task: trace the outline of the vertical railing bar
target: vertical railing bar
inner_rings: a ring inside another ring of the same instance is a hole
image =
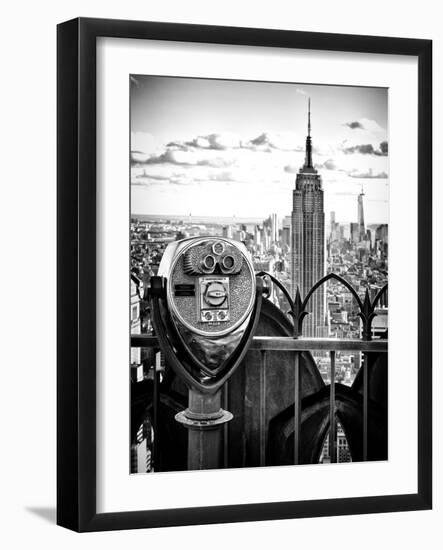
[[[223,431],[223,462],[224,468],[228,468],[228,443],[229,431],[228,433],[230,423],[228,422],[224,424]],[[229,383],[230,382],[226,381],[224,386],[223,395],[223,406],[224,410],[229,410],[228,398],[229,400]]]
[[[367,461],[368,453],[368,357],[367,353],[363,353],[363,461]]]
[[[330,403],[329,418],[330,422],[329,439],[329,450],[331,463],[337,463],[336,444],[336,432],[335,401],[335,365],[336,351],[330,351]]]
[[[154,472],[159,471],[158,457],[159,453],[158,442],[159,437],[158,430],[158,389],[157,366],[157,353],[155,353],[153,380],[153,429],[154,433],[153,450],[153,464],[152,468]]]
[[[300,429],[301,419],[300,378],[300,352],[296,351],[294,359],[294,464],[299,464],[300,460]]]
[[[260,393],[259,400],[259,434],[260,456],[260,466],[266,466],[266,377],[267,355],[266,350],[261,350],[261,357],[260,379],[259,388]]]

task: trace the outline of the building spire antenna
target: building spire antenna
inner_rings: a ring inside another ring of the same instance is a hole
[[[310,96],[308,99],[308,133],[306,139],[306,144],[305,161],[303,169],[307,169],[311,170],[313,169],[312,156],[311,129],[311,113]]]
[[[308,101],[308,135],[310,138],[311,130],[311,114],[310,103],[311,101],[309,96]]]

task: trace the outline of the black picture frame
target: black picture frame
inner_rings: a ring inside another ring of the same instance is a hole
[[[79,18],[58,25],[57,166],[58,193],[57,208],[57,270],[58,332],[57,377],[57,524],[79,532],[308,517],[431,509],[432,502],[432,209],[432,44],[430,40],[364,36],[167,23]],[[418,493],[383,496],[234,505],[112,513],[96,513],[96,262],[96,41],[97,37],[106,37],[224,44],[416,56],[418,60],[418,373]]]

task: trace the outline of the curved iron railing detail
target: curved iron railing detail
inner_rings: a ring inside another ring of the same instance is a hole
[[[275,277],[269,273],[261,271],[256,274],[262,277],[267,277],[283,293],[291,309],[286,313],[293,318],[294,324],[293,338],[297,338],[301,336],[303,327],[303,319],[310,313],[306,308],[310,299],[317,289],[330,280],[335,280],[348,289],[356,301],[359,309],[358,315],[362,321],[362,340],[371,340],[372,320],[376,316],[375,309],[379,301],[388,288],[388,284],[386,284],[379,290],[372,302],[367,288],[363,302],[354,287],[345,279],[335,273],[329,273],[316,282],[304,299],[302,299],[298,285],[296,289],[295,298],[291,297],[288,291],[282,283]]]
[[[388,284],[385,284],[378,292],[374,299],[372,303],[374,307],[375,307],[378,302],[382,296],[382,295],[386,293],[388,289]]]

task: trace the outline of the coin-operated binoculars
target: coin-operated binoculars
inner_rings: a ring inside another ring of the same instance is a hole
[[[188,469],[220,468],[222,429],[223,425],[232,419],[232,414],[221,407],[221,388],[240,364],[247,351],[259,319],[263,286],[261,278],[255,276],[252,264],[244,245],[229,239],[214,237],[196,237],[170,243],[166,249],[160,264],[158,276],[151,278],[151,287],[149,293],[153,325],[168,366],[172,367],[177,375],[183,379],[189,388],[189,401],[187,409],[177,414],[175,418],[188,429]]]

